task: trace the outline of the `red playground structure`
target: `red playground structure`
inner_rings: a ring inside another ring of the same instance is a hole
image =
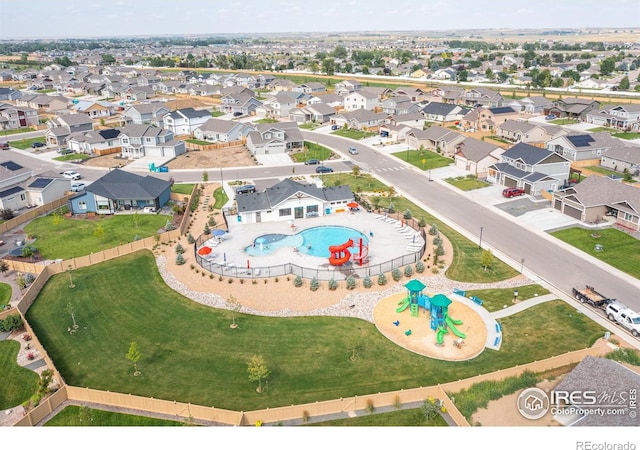
[[[356,246],[351,238],[346,242],[340,245],[332,246],[329,247],[330,256],[329,257],[329,264],[336,266],[340,266],[346,264],[353,256],[353,260],[361,266],[368,255],[368,246],[363,243],[363,239],[361,237],[357,246],[358,247],[358,251],[357,255],[352,255],[348,248]]]

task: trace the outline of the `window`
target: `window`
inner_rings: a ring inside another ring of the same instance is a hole
[[[630,213],[625,212],[624,216],[624,220],[629,221],[631,222],[633,219],[633,215]]]
[[[81,210],[85,210],[87,209],[87,205],[85,201],[82,201],[78,202],[78,209]]]
[[[281,217],[286,216],[290,216],[291,214],[291,208],[284,208],[279,210],[279,216]]]
[[[318,205],[308,205],[306,209],[306,212],[309,213],[314,212],[318,212]]]

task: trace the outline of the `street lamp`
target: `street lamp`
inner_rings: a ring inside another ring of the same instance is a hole
[[[479,242],[478,248],[481,249],[482,243],[483,228],[481,225],[480,229],[480,233]]]

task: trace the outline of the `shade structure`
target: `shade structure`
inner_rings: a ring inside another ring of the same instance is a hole
[[[349,202],[348,204],[347,202],[347,207],[352,208],[357,208],[359,206],[358,203],[354,202]]]
[[[207,255],[211,253],[212,252],[212,248],[207,246],[203,246],[198,250],[198,254],[201,255]]]
[[[216,229],[212,231],[212,235],[215,236],[221,236],[227,233],[226,232],[226,231],[218,229]]]

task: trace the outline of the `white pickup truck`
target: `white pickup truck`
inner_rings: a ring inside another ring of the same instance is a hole
[[[605,311],[607,316],[610,320],[618,323],[632,333],[636,337],[640,336],[640,314],[632,310],[619,302],[615,302],[608,304]]]

